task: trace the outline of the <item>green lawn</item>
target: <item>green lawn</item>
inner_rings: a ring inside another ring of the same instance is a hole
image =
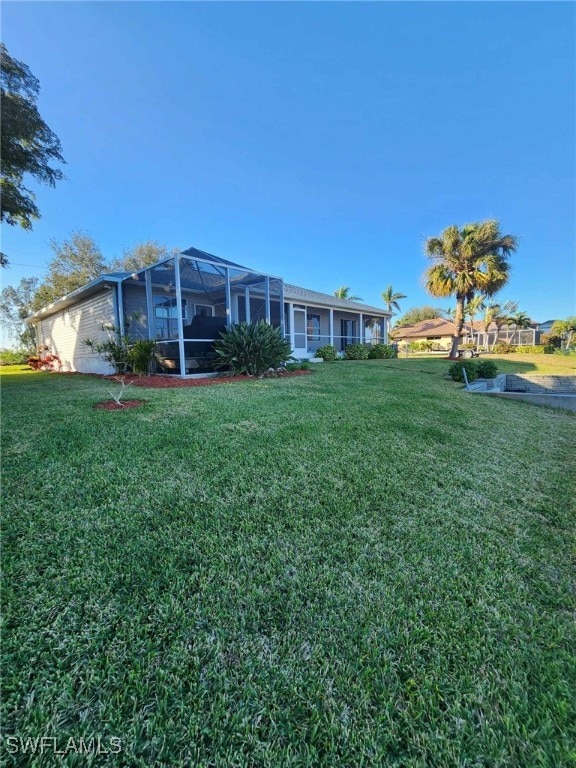
[[[506,767],[576,766],[576,676],[573,584],[576,418],[565,412],[469,394],[445,377],[448,360],[403,359],[318,365],[311,376],[191,389],[133,391],[148,401],[144,409],[121,412],[94,411],[91,405],[107,396],[108,384],[93,377],[17,373],[3,378],[3,736],[75,738],[121,738],[122,753],[105,758],[32,756],[1,751],[2,764],[29,766],[291,766]]]

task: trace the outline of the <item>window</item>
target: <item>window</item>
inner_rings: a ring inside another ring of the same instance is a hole
[[[195,315],[206,316],[212,317],[213,313],[213,307],[210,305],[195,304]]]
[[[307,333],[309,341],[320,341],[320,315],[314,314],[307,314]]]
[[[175,297],[168,297],[161,295],[154,295],[153,297],[156,339],[169,339],[178,338],[179,334],[178,313],[177,301]],[[186,320],[186,300],[182,298],[182,305],[183,319]]]

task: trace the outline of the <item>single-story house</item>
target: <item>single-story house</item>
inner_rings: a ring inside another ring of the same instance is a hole
[[[319,347],[332,343],[341,352],[351,343],[386,343],[390,311],[284,283],[281,278],[261,273],[195,248],[190,248],[175,257],[170,257],[134,273],[104,274],[42,309],[26,320],[36,327],[38,345],[59,356],[64,370],[105,374],[113,372],[111,367],[84,344],[87,337],[96,341],[106,339],[106,325],[129,330],[130,336],[156,340],[160,372],[181,376],[213,373],[212,357],[213,343],[225,327],[243,321],[265,320],[280,329],[290,342],[295,358],[312,359]]]
[[[434,350],[441,351],[450,351],[455,330],[455,324],[450,320],[443,318],[435,318],[424,320],[409,326],[398,327],[391,329],[390,336],[394,342],[401,344],[406,344],[424,342],[431,342]],[[463,334],[469,334],[472,329],[470,323],[466,323]],[[481,330],[481,323],[474,321],[474,332]]]
[[[508,343],[512,345],[533,345],[539,343],[540,333],[536,327],[537,323],[532,323],[530,328],[522,329],[517,329],[514,325],[510,326],[506,325],[499,329],[493,322],[486,331],[483,320],[476,320],[472,323],[466,320],[463,330],[462,343],[475,343],[479,348],[490,349],[497,343]],[[390,336],[394,342],[403,343],[431,342],[435,350],[447,351],[451,349],[452,341],[455,331],[455,325],[453,321],[445,318],[434,318],[408,326],[392,328]]]

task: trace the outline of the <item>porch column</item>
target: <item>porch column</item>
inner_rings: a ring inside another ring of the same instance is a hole
[[[334,347],[334,312],[333,308],[329,308],[329,325],[330,345]]]
[[[232,321],[231,307],[232,303],[231,300],[230,277],[230,271],[228,267],[224,268],[225,283],[226,305],[226,326],[230,328]]]
[[[359,329],[359,343],[363,345],[365,337],[364,326],[364,318],[363,313],[359,313],[360,320],[359,321],[360,328]]]
[[[122,292],[122,282],[118,282],[116,285],[116,305],[118,317],[118,326],[120,330],[121,335],[124,336],[125,332],[123,301]]]
[[[281,279],[280,284],[280,294],[279,298],[280,316],[280,322],[281,330],[283,338],[285,338],[286,329],[285,328],[285,316],[284,293],[283,282]]]
[[[244,298],[245,304],[245,310],[246,322],[249,323],[251,322],[250,307],[250,291],[249,286],[245,286],[245,294]]]
[[[267,323],[270,324],[271,320],[270,299],[270,281],[269,277],[265,277],[265,318]]]
[[[293,303],[289,302],[288,306],[289,308],[289,323],[290,343],[293,351],[295,347],[294,321],[294,310]]]
[[[152,289],[151,270],[147,269],[145,272],[146,298],[147,312],[148,336],[149,340],[154,340],[156,337],[154,309]]]
[[[180,369],[180,375],[182,376],[186,374],[185,362],[185,352],[183,334],[183,312],[181,290],[180,267],[180,259],[177,255],[175,258],[175,280],[176,298],[178,318],[177,321],[179,353]]]

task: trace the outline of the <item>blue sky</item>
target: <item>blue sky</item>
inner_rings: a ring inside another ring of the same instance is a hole
[[[571,3],[327,3],[154,3],[54,3],[6,2],[3,7],[3,38],[12,56],[26,62],[41,82],[40,113],[62,141],[67,180],[52,189],[31,184],[43,217],[30,232],[4,226],[2,247],[13,265],[2,273],[3,284],[16,284],[22,276],[45,275],[51,237],[61,241],[77,229],[91,233],[109,258],[148,238],[183,249],[192,245],[324,293],[347,284],[368,303],[381,305],[380,293],[389,283],[408,296],[401,309],[425,303],[448,307],[451,301],[429,298],[422,285],[425,237],[439,234],[447,225],[494,218],[520,241],[509,285],[500,294],[540,321],[576,313],[575,6]]]

